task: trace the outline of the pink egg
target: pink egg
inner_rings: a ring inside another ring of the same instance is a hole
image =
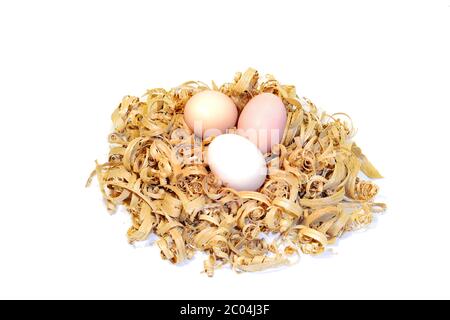
[[[281,99],[276,95],[269,93],[262,93],[252,98],[247,104],[242,111],[238,121],[238,134],[246,137],[259,147],[259,149],[264,153],[270,152],[273,145],[280,143],[283,135],[287,119],[286,109]]]

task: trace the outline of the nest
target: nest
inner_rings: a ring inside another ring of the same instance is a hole
[[[294,86],[281,84],[270,74],[260,79],[257,70],[249,69],[243,73],[237,73],[233,81],[219,87],[213,82],[211,87],[201,82],[190,81],[168,91],[161,88],[149,89],[143,97],[126,96],[112,114],[113,131],[109,136],[110,149],[108,162],[96,166],[87,184],[96,176],[108,210],[114,212],[118,206],[124,206],[130,214],[132,222],[127,234],[130,243],[147,239],[152,232],[160,238],[156,242],[161,251],[161,257],[173,263],[180,263],[193,257],[196,251],[206,252],[204,270],[210,277],[218,267],[229,264],[236,271],[256,271],[288,264],[301,252],[308,254],[319,254],[345,232],[361,228],[370,224],[374,213],[385,210],[385,204],[373,202],[379,188],[372,182],[358,176],[361,171],[367,178],[381,178],[380,174],[351,139],[354,133],[350,118],[344,114],[330,115],[320,112],[310,100],[298,97]],[[275,94],[282,99],[289,115],[281,143],[273,148],[271,153],[265,154],[268,168],[268,175],[262,187],[256,192],[239,191],[224,187],[201,160],[213,137],[203,140],[197,138],[183,120],[183,108],[190,97],[205,89],[219,90],[233,100],[240,111],[253,96],[263,92]]]

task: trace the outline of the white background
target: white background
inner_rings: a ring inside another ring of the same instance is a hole
[[[449,211],[450,1],[123,1],[18,1],[0,1],[0,169],[0,298],[244,298],[248,299],[359,298],[450,298]],[[203,257],[199,256],[185,266],[174,266],[160,259],[156,245],[138,248],[128,245],[125,236],[129,221],[124,211],[109,217],[96,185],[85,190],[84,183],[96,160],[105,161],[108,149],[106,137],[110,129],[110,114],[125,94],[142,95],[150,87],[172,87],[191,79],[221,83],[232,79],[235,71],[242,71],[251,66],[263,73],[271,73],[284,83],[295,84],[300,95],[308,96],[320,107],[330,112],[342,111],[351,115],[358,130],[356,141],[384,176],[379,200],[388,202],[389,208],[368,231],[348,235],[323,257],[302,257],[298,264],[276,271],[252,274],[237,274],[228,269],[218,270],[212,279],[201,274]]]

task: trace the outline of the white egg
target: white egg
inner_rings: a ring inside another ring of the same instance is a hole
[[[239,191],[254,191],[261,187],[266,178],[267,172],[267,166],[262,153],[251,141],[244,137],[234,134],[224,134],[216,137],[211,143],[208,148],[207,155],[207,162],[212,172],[222,181],[225,186],[230,187]]]

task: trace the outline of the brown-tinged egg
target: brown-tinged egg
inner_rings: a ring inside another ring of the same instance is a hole
[[[231,98],[221,92],[212,90],[205,90],[194,95],[186,104],[184,112],[184,118],[186,123],[189,127],[197,136],[206,138],[207,137],[225,133],[226,129],[230,128],[235,126],[237,120],[238,114],[237,108]]]

